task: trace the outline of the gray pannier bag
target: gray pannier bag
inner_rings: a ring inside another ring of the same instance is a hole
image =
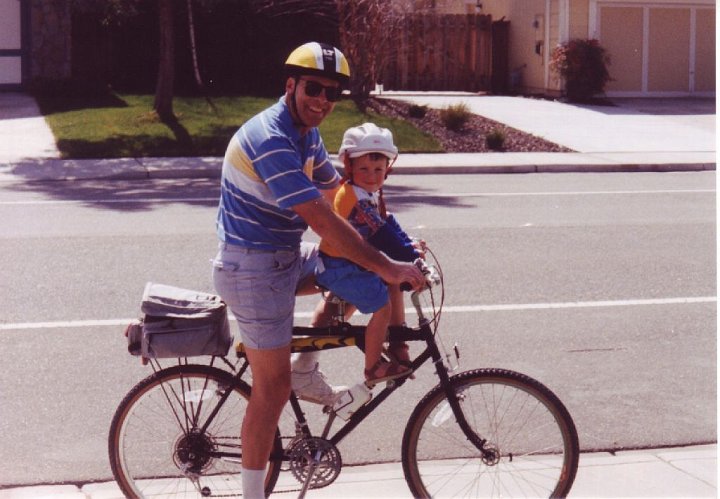
[[[226,304],[217,295],[147,282],[142,299],[141,311],[145,314],[143,318],[129,325],[126,331],[129,352],[133,355],[140,355],[145,358],[172,358],[208,355],[226,356],[233,342],[233,337],[228,324]]]

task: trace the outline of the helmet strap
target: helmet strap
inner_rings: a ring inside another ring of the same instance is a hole
[[[383,219],[387,219],[387,212],[386,207],[383,196],[383,190],[381,187],[379,190],[379,194],[378,211],[379,211],[382,218]]]
[[[343,179],[346,181],[352,181],[352,158],[348,157],[344,166],[343,175]]]
[[[308,125],[304,123],[300,117],[297,106],[296,99],[296,94],[300,79],[299,75],[295,75],[293,78],[295,83],[293,92],[291,96],[291,108],[294,119],[294,124],[307,129]]]
[[[388,162],[388,164],[385,175],[385,179],[387,179],[389,174],[390,174],[394,164],[396,162],[397,158],[397,155],[393,160]]]

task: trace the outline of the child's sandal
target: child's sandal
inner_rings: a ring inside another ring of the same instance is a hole
[[[380,358],[371,368],[364,370],[367,386],[372,387],[379,383],[404,377],[412,374],[412,370],[395,362],[388,362]]]
[[[411,363],[409,353],[409,345],[404,342],[391,342],[385,352],[391,360],[399,364],[408,367],[412,364]]]
[[[389,347],[383,351],[388,356],[390,360],[396,363],[409,368],[411,367],[411,362],[409,354],[409,344],[400,341],[396,342],[390,342]],[[415,376],[411,374],[409,379],[415,379]]]

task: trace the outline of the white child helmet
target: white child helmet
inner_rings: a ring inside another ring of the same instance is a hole
[[[372,123],[365,123],[359,126],[350,128],[344,134],[341,146],[338,153],[339,159],[344,162],[345,154],[349,158],[355,158],[368,153],[379,153],[388,157],[391,162],[397,158],[398,150],[393,141],[393,137],[391,131],[387,129],[379,127]]]

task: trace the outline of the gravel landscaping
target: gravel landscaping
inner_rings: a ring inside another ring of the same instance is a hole
[[[501,151],[510,152],[572,152],[572,150],[481,116],[473,114],[460,131],[456,132],[447,129],[440,118],[440,110],[428,108],[423,118],[415,118],[411,116],[409,110],[411,104],[397,100],[372,98],[367,107],[387,117],[396,117],[408,121],[424,132],[435,137],[442,145],[446,152],[495,152],[486,144],[486,136],[497,129],[505,135],[504,145]]]

